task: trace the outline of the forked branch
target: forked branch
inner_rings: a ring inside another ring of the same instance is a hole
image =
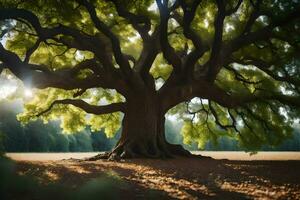
[[[112,48],[116,61],[125,75],[130,76],[132,71],[130,67],[130,65],[128,61],[124,56],[121,50],[120,42],[118,38],[110,29],[107,25],[98,18],[96,11],[96,9],[92,3],[87,0],[77,0],[79,4],[83,5],[87,10],[96,28],[111,40]]]

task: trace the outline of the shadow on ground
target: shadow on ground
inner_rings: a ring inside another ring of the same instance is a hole
[[[29,200],[32,194],[36,195],[37,199],[61,199],[79,199],[83,197],[94,199],[141,199],[251,199],[255,198],[276,199],[300,199],[300,161],[235,161],[192,158],[178,158],[176,159],[162,160],[142,159],[128,160],[121,162],[95,161],[91,162],[81,162],[74,160],[67,160],[48,162],[17,162],[11,174],[15,171],[19,174],[13,176],[30,180],[31,188],[22,188],[22,186],[13,186],[10,190],[6,190],[6,195],[14,195],[23,199],[27,194]]]

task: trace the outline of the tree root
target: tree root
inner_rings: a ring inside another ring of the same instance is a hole
[[[168,142],[168,148],[173,155],[181,156],[190,157],[192,156],[191,152],[183,148],[182,145],[170,144]]]
[[[145,147],[147,146],[137,143],[123,143],[118,145],[110,152],[107,152],[101,153],[95,156],[84,159],[84,161],[93,161],[100,160],[104,159],[110,161],[119,161],[122,159],[146,158],[153,159],[161,159],[174,158],[178,156],[183,157],[195,158],[206,159],[211,159],[211,157],[208,157],[199,155],[195,155],[185,149],[180,145],[166,143],[165,147],[160,149],[158,148],[154,150],[150,151]]]
[[[94,156],[87,158],[84,159],[84,161],[94,161],[104,159],[108,159],[110,155],[110,152],[102,152],[104,153],[100,153]]]

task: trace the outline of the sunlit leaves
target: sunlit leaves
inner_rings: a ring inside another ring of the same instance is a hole
[[[23,83],[22,85],[21,81],[16,78],[8,69],[4,69],[0,74],[0,101],[7,99],[14,99],[22,97]]]
[[[83,111],[73,106],[68,106],[66,109],[66,106],[61,106],[59,107],[64,107],[59,110],[64,110],[66,111],[62,114],[60,114],[61,124],[62,125],[60,125],[63,130],[63,132],[68,133],[75,133],[84,130],[87,122],[86,121],[86,113]]]
[[[184,140],[182,141],[186,144],[190,144],[189,145],[196,141],[197,144],[199,149],[204,149],[208,141],[212,141],[215,145],[217,142],[218,135],[210,129],[213,129],[215,125],[211,122],[209,122],[205,124],[201,123],[201,121],[194,122],[194,123],[190,121],[185,121],[181,131],[181,135],[182,133]]]
[[[108,137],[112,137],[120,127],[121,113],[117,113],[95,116],[97,115],[91,115],[87,113],[83,110],[74,106],[70,105],[65,105],[57,104],[48,112],[39,117],[46,123],[51,120],[61,120],[61,127],[65,133],[72,133],[81,131],[87,126],[91,126],[92,131],[100,130],[104,130]],[[34,98],[28,102],[24,106],[24,112],[18,115],[18,119],[23,123],[27,123],[32,120],[37,120],[37,114],[42,112],[48,108],[55,100],[73,98],[73,96],[77,91],[73,90],[71,91],[67,91],[59,89],[50,88],[36,91]],[[93,105],[101,105],[110,103],[114,103],[123,101],[123,97],[115,91],[109,90],[100,89],[95,88],[87,91],[80,96],[83,100]]]
[[[33,46],[36,40],[36,37],[25,33],[26,34],[21,33],[17,31],[12,31],[14,32],[10,32],[10,36],[6,42],[5,47],[11,50],[22,58],[26,57],[25,56],[26,51]]]
[[[213,26],[215,17],[217,10],[216,6],[213,2],[206,0],[207,1],[203,1],[197,9],[195,17],[193,21],[192,22],[191,26],[204,40],[204,42],[208,44],[212,42],[214,30],[214,28]]]
[[[285,139],[291,137],[292,131],[291,125],[293,120],[285,117],[288,111],[283,109],[275,102],[267,102],[253,103],[247,107],[236,109],[226,109],[212,102],[214,113],[207,104],[203,104],[202,107],[198,105],[199,112],[194,114],[184,115],[184,124],[181,131],[184,139],[184,143],[189,144],[196,142],[199,148],[203,149],[209,142],[213,142],[214,145],[218,145],[218,139],[222,136],[230,137],[239,141],[240,147],[251,151],[259,150],[264,145],[275,146],[280,144]],[[222,126],[218,125],[216,122],[217,120]],[[217,119],[214,117],[217,112]],[[193,106],[197,106],[195,102]],[[235,125],[235,128],[230,126]]]
[[[58,99],[65,99],[71,97],[74,92],[66,91],[59,89],[55,89],[50,88],[46,89],[37,91],[33,99],[25,104],[24,107],[24,112],[18,115],[18,119],[23,123],[27,123],[31,120],[36,120],[37,118],[37,114],[42,112],[42,111],[47,109],[51,104],[53,102]],[[66,111],[66,106],[64,105],[59,105],[52,108],[51,112],[49,112],[43,115],[42,119],[43,119],[45,123],[49,120],[53,120],[58,118],[59,117],[61,113],[65,113]]]
[[[287,121],[287,120],[284,116],[285,111],[279,109],[278,105],[275,103],[259,103],[253,104],[249,108],[239,110],[238,113],[243,117],[241,122],[243,126],[241,128],[239,137],[241,145],[246,148],[250,150],[257,150],[263,145],[267,144],[271,146],[275,146],[280,144],[285,138],[289,138],[292,134],[291,121]]]
[[[159,54],[156,58],[150,70],[150,72],[154,78],[158,78],[160,77],[164,79],[165,81],[168,78],[173,69],[165,60],[162,55],[163,54]]]
[[[57,25],[59,23],[68,26],[80,29],[84,27],[86,33],[92,33],[96,30],[92,25],[92,21],[90,20],[88,15],[80,9],[78,7],[78,3],[75,1],[70,1],[48,0],[37,0],[39,1],[32,0],[24,1],[18,5],[19,7],[31,10],[33,12],[38,16],[40,20],[42,25],[53,26]]]
[[[121,114],[119,113],[110,113],[112,114],[98,115],[92,115],[90,119],[89,120],[89,125],[91,126],[91,130],[93,131],[97,131],[104,130],[105,133],[108,138],[112,138],[116,132],[120,129],[121,125]]]
[[[224,90],[234,94],[238,94],[239,96],[243,96],[250,95],[253,91],[251,87],[253,86],[248,84],[242,84],[244,83],[237,80],[236,79],[235,74],[230,71],[225,70],[221,70],[221,71],[218,75],[218,81],[216,82],[218,85],[219,86],[224,89]],[[246,78],[248,78],[247,76]]]
[[[122,51],[126,54],[131,55],[137,60],[139,56],[142,49],[142,41],[140,37],[134,30],[132,27],[129,27],[129,29],[128,34],[123,34],[121,38]]]

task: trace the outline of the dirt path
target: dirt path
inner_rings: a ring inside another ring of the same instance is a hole
[[[107,176],[114,177],[122,181],[122,184],[117,187],[115,191],[120,199],[300,199],[300,161],[238,161],[207,159],[188,158],[176,158],[178,159],[161,160],[141,159],[129,160],[121,162],[96,161],[92,162],[79,162],[75,160],[37,161],[17,161],[17,170],[19,174],[26,174],[37,178],[42,182],[46,183],[53,182],[74,187],[79,187],[84,183],[92,179]]]

